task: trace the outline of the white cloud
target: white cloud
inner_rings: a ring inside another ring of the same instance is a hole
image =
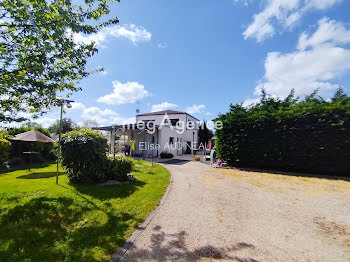
[[[97,122],[99,126],[104,125],[111,125],[113,121],[112,120],[113,118],[118,116],[118,114],[112,110],[110,109],[105,109],[103,110],[97,107],[89,107],[84,109],[81,115],[81,117],[84,121],[87,120],[93,120]]]
[[[90,119],[95,117],[110,116],[114,116],[118,114],[112,110],[108,109],[101,110],[100,108],[96,107],[89,107],[84,110],[82,116],[85,119]]]
[[[43,128],[47,128],[53,124],[59,119],[57,118],[43,117],[41,118],[35,119],[31,120],[31,121],[36,123],[43,127]]]
[[[276,28],[275,30],[276,25],[280,25],[285,29],[291,28],[306,12],[313,9],[322,10],[327,9],[338,3],[342,2],[342,0],[273,0],[268,0],[266,5],[264,9],[259,13],[254,15],[253,21],[247,28],[243,34],[245,39],[250,38],[255,38],[258,43],[269,37],[271,37],[275,34]]]
[[[119,125],[124,125],[136,123],[136,117],[125,117],[118,116],[111,118],[111,123]]]
[[[233,0],[233,1],[235,4],[240,3],[241,3],[246,6],[248,6],[252,0]]]
[[[72,107],[71,110],[75,110],[82,111],[86,109],[85,105],[82,103],[78,102],[75,102],[71,103]]]
[[[164,102],[160,104],[152,105],[152,107],[151,111],[154,112],[167,110],[171,109],[175,109],[178,108],[178,105],[167,102]]]
[[[321,10],[329,8],[338,3],[342,2],[344,0],[305,0],[306,8],[313,8]]]
[[[110,109],[101,109],[98,107],[87,107],[83,104],[78,102],[74,102],[71,109],[69,109],[69,113],[72,110],[81,111],[81,117],[73,120],[78,123],[78,125],[82,126],[85,120],[92,120],[96,121],[98,126],[118,124],[128,124],[135,123],[135,117],[124,117],[120,115],[116,112]],[[54,113],[52,110],[48,115],[34,119],[32,114],[21,112],[20,115],[29,119],[29,121],[34,122],[45,128],[47,128],[58,120],[59,118],[55,117],[56,115],[59,116],[59,112]],[[18,127],[23,125],[27,122],[17,123],[6,124],[4,127]],[[68,118],[69,116],[63,116]]]
[[[350,30],[347,30],[343,24],[334,20],[330,20],[327,18],[322,18],[318,23],[318,30],[314,34],[310,36],[305,32],[300,36],[298,46],[298,50],[304,50],[310,47],[312,48],[322,44],[329,43],[333,45],[350,43]]]
[[[202,104],[200,105],[193,105],[189,107],[186,108],[185,111],[190,114],[203,113],[205,111],[206,107],[206,106]]]
[[[76,110],[78,107],[82,112],[80,116],[80,121],[78,121],[78,123],[81,127],[86,120],[91,120],[96,122],[98,127],[99,126],[108,126],[118,124],[128,124],[135,123],[135,117],[124,117],[120,115],[116,112],[110,109],[106,108],[107,109],[102,109],[98,107],[85,107],[83,104],[76,106]],[[40,123],[45,121],[46,120],[39,121],[41,122],[35,121],[39,123]],[[74,105],[73,108],[71,109],[74,109]]]
[[[89,35],[84,35],[80,33],[78,34],[74,34],[73,37],[76,42],[81,43],[88,44],[94,41],[96,45],[101,46],[111,38],[125,38],[129,40],[134,44],[143,42],[147,42],[151,40],[152,34],[143,27],[132,24],[130,25],[124,25],[122,26],[118,25],[114,25],[103,29],[97,33]]]
[[[247,99],[243,102],[242,106],[245,107],[249,107],[259,102],[260,100],[260,98],[253,98],[251,99]]]
[[[102,74],[103,76],[108,74],[108,71],[106,70],[101,71],[99,72],[101,76]]]
[[[135,103],[135,102],[144,98],[150,95],[150,92],[146,90],[145,89],[143,85],[137,82],[130,82],[122,83],[118,81],[113,81],[113,92],[110,94],[104,96],[97,99],[98,102],[105,103],[111,105],[118,105],[131,103]]]
[[[350,31],[345,28],[343,24],[335,21],[323,18],[319,21],[318,28],[312,35],[302,34],[299,39],[298,49],[294,52],[285,54],[277,52],[272,52],[268,54],[265,62],[265,76],[261,83],[256,87],[255,94],[259,95],[262,87],[270,94],[279,97],[286,97],[293,87],[297,95],[309,94],[317,88],[321,94],[326,95],[338,87],[335,82],[336,78],[350,70],[350,50],[339,46],[342,44],[350,43],[349,35]],[[309,50],[304,48],[310,47]]]
[[[158,43],[157,47],[163,49],[168,47],[168,44],[165,42],[161,43]]]

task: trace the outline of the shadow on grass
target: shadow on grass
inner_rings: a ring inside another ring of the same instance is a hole
[[[0,168],[0,177],[3,174],[10,172],[22,170],[26,170],[30,168],[30,169],[41,168],[49,167],[51,165],[56,163],[53,161],[50,162],[48,162],[37,164],[29,164],[23,165],[13,166],[9,168]]]
[[[156,226],[152,228],[154,232],[151,237],[150,248],[146,249],[139,248],[134,248],[130,254],[125,259],[129,261],[203,261],[201,260],[210,261],[220,259],[242,262],[256,262],[258,261],[252,258],[240,257],[234,253],[247,249],[252,251],[256,248],[252,245],[244,242],[236,243],[226,247],[215,247],[211,245],[200,246],[193,250],[189,250],[186,245],[186,239],[187,235],[186,231],[181,231],[175,234],[167,234],[161,230],[161,226]]]
[[[80,203],[76,203],[75,199],[67,197],[50,198],[44,197],[41,197],[30,200],[22,205],[18,205],[8,210],[8,212],[0,216],[0,261],[97,261],[96,254],[114,253],[116,247],[120,246],[124,243],[131,221],[137,220],[131,215],[127,213],[120,213],[109,209],[105,210],[97,209],[93,206]],[[102,217],[104,221],[98,221]]]
[[[114,198],[125,198],[129,196],[135,192],[137,190],[143,187],[146,183],[142,181],[136,181],[134,182],[130,182],[126,184],[118,185],[101,186],[95,185],[74,185],[75,190],[81,194],[87,195],[99,200],[103,200],[102,201]]]
[[[38,179],[54,177],[58,174],[55,172],[34,172],[29,174],[16,177],[18,179]],[[59,176],[63,175],[66,173],[64,172],[59,172]]]

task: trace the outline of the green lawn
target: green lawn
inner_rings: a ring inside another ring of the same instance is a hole
[[[60,185],[55,185],[55,164],[48,164],[29,170],[24,169],[0,174],[0,261],[88,261],[107,261],[115,251],[119,249],[136,228],[158,204],[169,182],[169,172],[163,167],[157,164],[153,167],[146,165],[144,161],[134,162],[143,166],[137,166],[133,174],[139,181],[128,184],[102,187],[93,185],[89,186],[73,186],[69,184],[63,171],[59,177]]]

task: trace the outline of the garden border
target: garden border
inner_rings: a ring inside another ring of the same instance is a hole
[[[164,164],[158,163],[158,164],[163,166],[164,167],[169,171],[170,175],[170,181],[165,192],[158,205],[150,214],[146,219],[138,228],[125,242],[122,248],[119,249],[112,257],[110,261],[111,262],[117,262],[122,261],[122,259],[126,252],[132,247],[134,243],[137,239],[150,223],[159,211],[162,206],[167,198],[168,195],[172,187],[173,181],[173,175],[169,169]]]

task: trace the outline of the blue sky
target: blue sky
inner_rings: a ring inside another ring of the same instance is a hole
[[[327,97],[341,84],[349,92],[350,52],[350,1],[340,0],[270,0],[266,1],[250,0],[190,0],[167,1],[161,0],[123,0],[119,3],[112,5],[111,13],[117,15],[120,21],[119,25],[111,27],[96,35],[89,36],[75,35],[76,41],[85,42],[95,40],[99,48],[99,53],[90,60],[89,68],[104,67],[105,73],[97,73],[81,82],[82,91],[73,95],[72,99],[76,102],[71,110],[67,109],[65,116],[81,124],[87,119],[93,119],[101,125],[109,125],[127,121],[132,121],[139,101],[141,112],[166,109],[186,110],[200,119],[210,119],[228,111],[230,103],[244,102],[246,105],[255,102],[262,86],[273,96],[283,97],[294,87],[298,95],[302,96],[316,88],[320,88],[320,93]],[[54,110],[36,121],[46,127],[59,116],[58,109]]]

